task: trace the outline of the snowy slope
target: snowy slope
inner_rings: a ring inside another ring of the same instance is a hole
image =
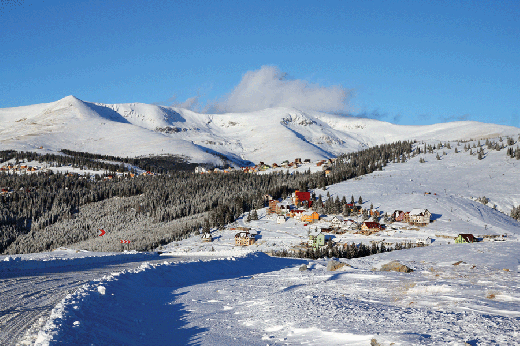
[[[341,153],[355,151],[374,145],[408,139],[427,140],[451,140],[493,137],[501,135],[516,135],[520,133],[519,128],[474,122],[456,122],[424,126],[401,126],[375,120],[340,116],[311,111],[306,112],[290,108],[273,108],[249,113],[201,114],[183,109],[137,103],[121,104],[105,104],[85,102],[69,95],[61,100],[52,103],[21,107],[0,109],[0,149],[35,150],[41,146],[46,150],[55,151],[64,148],[75,150],[123,156],[133,156],[153,154],[179,154],[188,156],[192,162],[221,162],[214,154],[224,155],[237,163],[260,162],[279,163],[286,159],[292,160],[296,157],[307,158],[314,160],[333,157]]]
[[[520,181],[520,161],[508,157],[505,150],[490,150],[482,143],[485,157],[479,161],[476,155],[464,151],[463,146],[477,144],[478,141],[463,143],[451,142],[451,150],[445,147],[428,154],[421,154],[403,163],[390,163],[380,171],[376,171],[368,175],[329,186],[324,190],[316,189],[314,193],[326,200],[329,193],[332,199],[346,197],[348,202],[353,195],[356,202],[361,195],[363,202],[362,208],[369,209],[371,204],[380,213],[391,213],[395,210],[409,211],[415,208],[428,209],[432,214],[432,223],[425,227],[410,227],[405,223],[393,223],[385,231],[368,236],[348,232],[342,235],[336,235],[335,241],[341,243],[363,243],[369,245],[371,241],[393,243],[415,242],[428,237],[434,239],[433,245],[446,245],[454,243],[454,238],[461,233],[470,233],[480,237],[506,235],[507,241],[518,241],[520,237],[520,222],[509,217],[512,207],[520,205],[520,185],[515,182]],[[278,224],[275,218],[269,217],[265,208],[259,211],[259,220],[246,223],[244,217],[237,220],[230,228],[241,226],[249,227],[259,234],[257,242],[253,245],[246,248],[252,251],[265,251],[291,249],[306,241],[310,230],[330,227],[330,220],[334,215],[324,215],[323,220],[313,224],[306,224],[294,219],[288,219],[286,223]],[[213,230],[214,241],[210,243],[202,243],[198,237],[187,239],[164,246],[163,250],[172,252],[179,255],[186,253],[211,254],[211,250],[220,251],[236,250],[234,243],[235,229]],[[489,200],[487,205],[478,202],[476,198],[486,196]],[[362,218],[352,216],[351,219],[362,223]],[[438,152],[440,160],[435,159]]]
[[[39,146],[44,148],[40,152],[58,151],[64,148],[73,150],[122,156],[134,156],[170,153],[188,155],[194,162],[220,162],[216,158],[190,142],[160,133],[151,131],[141,126],[135,126],[118,113],[97,105],[81,101],[71,95],[63,99],[53,103],[23,107],[0,109],[0,148],[4,150],[11,149],[27,151],[38,151]]]

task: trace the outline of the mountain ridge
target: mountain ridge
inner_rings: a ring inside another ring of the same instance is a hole
[[[436,141],[459,140],[518,135],[520,129],[515,127],[469,121],[453,122],[428,125],[397,125],[373,119],[351,117],[284,107],[272,108],[246,113],[203,114],[180,108],[137,103],[107,104],[83,101],[71,95],[51,103],[0,109],[0,148],[30,151],[58,151],[64,148],[73,150],[122,156],[134,156],[168,154],[189,156],[191,162],[222,164],[222,156],[238,165],[245,165],[261,161],[272,163],[299,157],[315,160],[334,157],[342,153],[360,150],[376,145],[403,140]]]

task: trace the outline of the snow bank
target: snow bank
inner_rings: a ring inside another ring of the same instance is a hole
[[[149,260],[158,258],[158,254],[154,253],[141,253],[134,251],[119,253],[112,253],[92,252],[69,249],[62,249],[51,252],[19,255],[0,256],[0,273],[7,275],[35,270],[36,271],[55,270],[67,267],[84,267],[99,264],[119,263],[124,262]]]

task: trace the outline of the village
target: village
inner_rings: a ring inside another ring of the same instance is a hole
[[[69,164],[67,165],[51,164],[44,162],[40,163],[36,162],[26,163],[21,163],[5,162],[0,168],[0,173],[11,174],[35,174],[42,173],[46,174],[55,173],[63,173],[71,177],[76,176],[82,179],[88,178],[92,180],[100,179],[105,180],[132,178],[139,176],[153,176],[158,174],[156,173],[139,169],[133,169],[132,171],[118,172],[109,172],[105,170],[101,170],[97,171],[89,168],[83,168]],[[12,189],[4,186],[1,191],[3,194],[12,192]]]
[[[323,171],[327,177],[331,171],[331,166],[336,162],[336,158],[324,159],[313,162],[309,159],[305,159],[297,158],[293,161],[285,160],[280,164],[274,162],[270,165],[264,162],[260,162],[257,164],[249,166],[236,168],[232,167],[222,168],[216,167],[211,169],[200,166],[195,168],[195,173],[198,174],[224,173],[228,173],[237,171],[241,171],[245,173],[255,174],[259,174],[280,171],[292,171],[304,169],[309,169],[312,171],[310,172]]]
[[[470,243],[482,241],[505,241],[505,236],[479,236],[467,233],[460,233],[456,237],[438,234],[428,231],[428,226],[435,222],[430,211],[425,208],[416,208],[409,211],[397,210],[382,212],[371,205],[366,207],[361,198],[356,203],[352,195],[350,203],[343,203],[337,198],[335,202],[330,198],[318,205],[322,198],[314,196],[311,192],[296,190],[291,196],[285,199],[274,199],[267,194],[264,198],[268,206],[259,211],[254,210],[242,219],[231,224],[223,231],[215,230],[211,232],[202,234],[201,239],[203,243],[210,243],[222,239],[222,235],[216,236],[217,233],[234,232],[234,239],[229,239],[235,247],[243,248],[266,245],[276,245],[275,241],[281,238],[273,233],[273,229],[279,229],[279,233],[289,234],[294,231],[292,245],[286,250],[295,251],[317,250],[326,247],[334,247],[360,246],[361,244],[382,246],[388,249],[394,249],[445,244]],[[325,213],[326,205],[340,201],[342,213]]]

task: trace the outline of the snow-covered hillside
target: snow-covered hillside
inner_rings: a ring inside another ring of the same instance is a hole
[[[361,195],[363,201],[362,208],[370,209],[370,205],[381,214],[391,213],[396,210],[409,211],[415,208],[428,209],[432,214],[432,223],[425,227],[410,227],[405,223],[389,224],[387,230],[367,236],[350,232],[335,236],[334,242],[342,244],[354,242],[369,245],[371,241],[391,243],[416,243],[418,239],[432,238],[434,245],[453,243],[459,233],[469,233],[478,236],[505,236],[510,241],[517,241],[520,237],[520,223],[509,216],[513,207],[520,205],[520,187],[516,182],[520,180],[520,161],[508,157],[505,150],[490,150],[482,143],[484,155],[480,161],[474,148],[472,155],[462,147],[477,145],[478,141],[463,143],[451,142],[450,147],[439,148],[430,153],[412,157],[404,163],[390,163],[380,171],[333,185],[328,186],[326,190],[317,189],[313,191],[317,196],[321,195],[325,201],[328,195],[333,199],[346,197],[348,202],[353,195],[356,202]],[[322,215],[324,219],[311,225],[292,218],[281,224],[267,214],[265,208],[259,211],[259,220],[247,223],[245,215],[228,228],[248,227],[259,234],[257,242],[248,247],[251,251],[269,251],[298,248],[299,244],[308,240],[308,234],[311,230],[331,227],[330,221],[335,215]],[[235,229],[213,230],[213,243],[203,243],[198,238],[191,238],[169,244],[162,249],[177,254],[189,253],[210,254],[214,251],[227,251],[238,248],[234,244]],[[488,198],[487,205],[476,200],[480,197]],[[362,222],[361,217],[349,217],[355,221]],[[499,138],[491,140],[498,142]]]
[[[134,156],[154,154],[176,154],[188,156],[191,162],[222,163],[218,155],[223,155],[240,165],[253,162],[280,163],[286,159],[293,160],[296,156],[313,160],[334,157],[341,153],[356,151],[370,146],[402,140],[452,140],[494,137],[501,135],[516,135],[520,133],[519,128],[474,122],[455,122],[424,126],[401,126],[375,120],[341,116],[289,108],[273,108],[249,113],[201,114],[184,109],[136,103],[124,104],[105,104],[84,102],[70,95],[56,102],[22,107],[0,109],[0,149],[9,149],[46,152],[64,149],[122,156]]]

